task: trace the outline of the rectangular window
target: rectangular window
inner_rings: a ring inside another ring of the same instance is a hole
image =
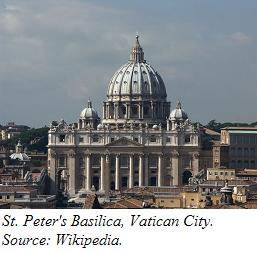
[[[115,139],[113,136],[111,139],[111,141],[112,143]]]
[[[155,143],[156,141],[156,137],[155,136],[151,136],[150,138],[150,142]]]
[[[82,143],[84,142],[84,138],[83,137],[79,137],[79,142]]]
[[[140,140],[136,137],[135,136],[134,141],[138,142]]]
[[[10,197],[11,196],[7,195],[7,199],[10,199]]]
[[[93,159],[91,161],[92,167],[96,167],[100,166],[100,156],[98,155],[92,155],[91,159]]]
[[[59,142],[65,142],[65,135],[59,135]]]
[[[185,143],[190,143],[191,140],[190,135],[186,135],[185,138]]]
[[[149,156],[149,167],[153,168],[151,167],[157,167],[158,161],[157,157],[153,155],[151,156]]]
[[[123,167],[128,167],[129,165],[129,157],[127,156],[121,156],[120,159],[120,166]]]
[[[65,167],[65,157],[64,156],[60,156],[59,159],[59,167]]]
[[[92,142],[96,142],[94,143],[99,142],[99,137],[96,135],[95,134],[92,138]]]
[[[171,141],[171,140],[168,136],[166,139],[166,143],[170,143]]]
[[[2,199],[2,196],[0,196],[0,199]]]

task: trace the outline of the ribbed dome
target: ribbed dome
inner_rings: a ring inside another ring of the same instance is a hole
[[[10,155],[10,158],[13,160],[25,161],[29,161],[30,159],[27,154],[26,155],[23,151],[23,147],[19,139],[17,146],[16,144],[16,152]]]
[[[184,120],[188,119],[188,116],[186,112],[182,109],[181,104],[179,101],[176,107],[176,109],[172,110],[169,117],[170,120]]]
[[[108,99],[113,99],[126,100],[125,96],[130,96],[131,99],[135,98],[138,99],[139,95],[142,99],[147,98],[153,98],[166,99],[166,89],[163,81],[161,77],[155,69],[149,64],[144,60],[144,53],[142,48],[139,43],[137,35],[135,45],[132,49],[130,58],[129,62],[119,68],[113,76],[110,82],[108,87],[107,94]]]
[[[27,154],[23,153],[12,153],[14,154],[10,155],[10,158],[13,160],[25,161],[29,161],[30,159]]]
[[[93,108],[92,109],[92,104],[90,100],[88,102],[88,107],[87,107],[84,109],[83,110],[80,115],[80,118],[83,119],[94,119],[99,118],[98,115],[97,111]]]

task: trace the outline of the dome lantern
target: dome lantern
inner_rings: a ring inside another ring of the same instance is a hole
[[[140,45],[139,41],[139,37],[137,34],[136,38],[136,42],[134,47],[132,48],[130,58],[131,61],[136,63],[138,62],[142,62],[146,61],[144,59],[144,54],[143,49]]]

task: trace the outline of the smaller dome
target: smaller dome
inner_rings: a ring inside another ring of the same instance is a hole
[[[178,120],[182,121],[188,119],[187,113],[182,109],[180,101],[179,101],[176,107],[176,109],[172,110],[169,117],[170,120]]]
[[[83,110],[80,115],[80,118],[83,119],[90,119],[99,118],[98,115],[97,111],[93,108],[92,109],[92,104],[90,100],[88,100],[88,106],[84,109]]]
[[[16,144],[16,152],[10,155],[10,158],[13,160],[25,161],[29,161],[30,159],[27,154],[26,155],[23,151],[23,147],[19,139],[17,146]]]
[[[30,159],[27,154],[23,153],[15,153],[11,155],[10,154],[10,158],[13,160],[25,161],[29,161]]]
[[[153,128],[155,130],[159,129],[158,128],[158,126],[157,125],[153,125],[152,129]]]
[[[103,129],[103,125],[102,124],[98,124],[97,128],[98,130],[102,130]]]

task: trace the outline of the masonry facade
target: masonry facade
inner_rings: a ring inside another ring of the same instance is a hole
[[[55,193],[59,191],[64,192],[72,196],[80,192],[87,192],[93,189],[107,195],[112,190],[119,190],[136,186],[179,186],[188,182],[189,177],[196,175],[199,169],[200,135],[199,127],[191,122],[179,102],[174,110],[170,111],[170,104],[167,100],[166,88],[162,79],[158,72],[144,60],[144,53],[137,36],[135,44],[131,51],[130,60],[118,69],[112,77],[107,89],[107,98],[103,104],[103,116],[101,120],[92,105],[92,101],[88,101],[88,105],[81,113],[77,123],[68,124],[63,120],[51,124],[49,132],[48,149],[48,167],[51,184],[51,192]]]

